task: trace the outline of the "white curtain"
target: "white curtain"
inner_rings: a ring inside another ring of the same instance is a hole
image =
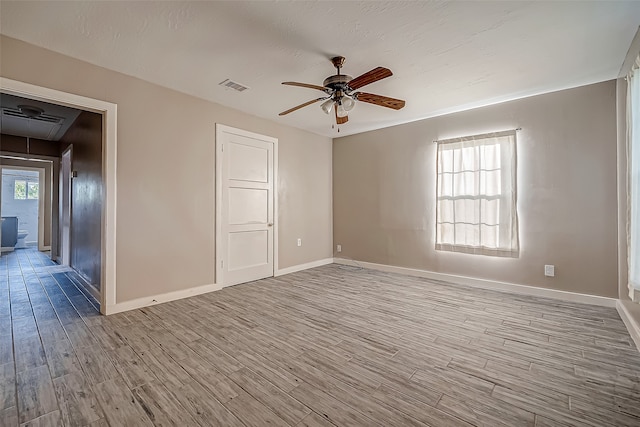
[[[438,141],[437,174],[437,198],[436,249],[441,250],[496,256],[517,257],[519,253],[517,213],[516,208],[516,131],[504,132]]]
[[[628,163],[629,178],[628,187],[628,232],[629,274],[629,285],[640,291],[640,81],[639,58],[627,78],[628,83],[627,96]]]

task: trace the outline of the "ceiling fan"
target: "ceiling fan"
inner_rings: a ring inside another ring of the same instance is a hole
[[[323,101],[321,108],[327,115],[334,111],[337,125],[348,122],[348,113],[354,108],[356,101],[364,102],[398,110],[405,106],[406,101],[379,95],[356,91],[362,87],[391,76],[392,72],[388,68],[378,67],[355,78],[340,72],[345,60],[343,56],[337,56],[330,59],[338,74],[327,77],[324,81],[322,86],[296,82],[282,82],[283,85],[297,86],[319,90],[327,95],[304,103],[278,114],[282,116],[317,102]]]

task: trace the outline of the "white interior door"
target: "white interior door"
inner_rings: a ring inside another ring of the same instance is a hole
[[[60,190],[60,214],[61,220],[59,221],[61,240],[60,246],[61,254],[61,265],[70,265],[70,239],[71,217],[71,173],[72,151],[72,147],[69,147],[62,155],[61,167]]]
[[[227,286],[273,276],[274,268],[274,155],[276,139],[217,124],[216,131],[217,207],[216,232],[216,284]]]

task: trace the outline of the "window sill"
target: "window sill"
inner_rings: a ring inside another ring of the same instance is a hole
[[[519,250],[497,249],[478,247],[457,245],[445,244],[436,244],[435,250],[440,251],[471,254],[474,255],[480,255],[507,258],[519,258]]]

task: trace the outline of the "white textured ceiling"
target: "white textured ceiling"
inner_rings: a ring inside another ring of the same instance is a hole
[[[172,2],[18,2],[0,1],[0,31],[6,35],[86,61],[291,126],[334,137],[357,133],[487,104],[616,78],[640,19],[640,2],[498,2],[346,1],[290,2],[286,1]],[[343,72],[356,76],[380,65],[392,69],[394,76],[367,86],[361,90],[407,100],[405,109],[396,111],[359,102],[338,135],[331,126],[332,120],[315,104],[280,118],[277,113],[323,94],[315,90],[282,86],[281,81],[297,81],[321,85],[324,78],[335,73],[328,58],[337,55],[347,57]],[[228,77],[252,89],[239,93],[217,85]]]

